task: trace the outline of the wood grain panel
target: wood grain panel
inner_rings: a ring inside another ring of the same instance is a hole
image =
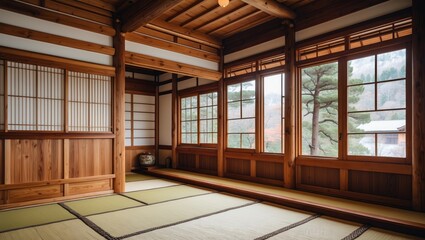
[[[187,169],[195,169],[196,167],[196,155],[192,154],[179,153],[178,156],[178,168]]]
[[[227,158],[225,159],[226,169],[226,173],[242,175],[250,176],[250,171],[251,165],[249,160],[235,159],[231,158]]]
[[[11,140],[10,152],[10,175],[11,183],[24,183],[59,179],[63,178],[63,140],[40,140],[34,139],[30,140],[26,139],[19,139],[17,140]]]
[[[349,171],[348,178],[348,189],[349,191],[389,197],[408,200],[412,199],[412,177],[408,175],[395,174],[381,173],[377,172],[355,171]]]
[[[5,169],[4,164],[5,164],[4,157],[4,140],[0,140],[0,184],[4,184],[5,180],[4,177],[5,177],[4,173]],[[0,198],[2,194],[0,192]]]
[[[18,189],[10,190],[8,192],[8,203],[24,202],[29,201],[35,200],[52,198],[59,197],[63,195],[63,187],[60,185],[55,185],[53,186],[47,186],[31,188]]]
[[[69,141],[69,177],[74,178],[92,176],[110,174],[112,173],[112,151],[113,151],[111,139],[73,139]]]
[[[108,180],[93,181],[89,182],[75,183],[69,184],[69,195],[73,195],[89,193],[107,191],[112,189],[112,187],[111,180],[107,179]]]
[[[215,156],[208,156],[200,155],[199,158],[199,168],[205,170],[212,171],[216,172],[217,170],[217,157]]]
[[[256,164],[256,177],[279,180],[283,181],[283,172],[284,168],[282,163],[271,162],[257,161]]]
[[[309,185],[328,188],[339,189],[340,187],[340,176],[339,169],[331,168],[315,167],[305,166],[301,166],[301,177],[300,175],[301,184]]]

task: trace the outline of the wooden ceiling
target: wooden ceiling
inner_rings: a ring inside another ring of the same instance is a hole
[[[155,26],[167,29],[171,31],[177,29],[182,32],[201,34],[209,36],[218,40],[221,40],[238,33],[276,18],[278,17],[267,11],[272,4],[288,12],[295,16],[295,12],[298,8],[314,1],[315,0],[279,0],[279,2],[274,0],[264,1],[240,0],[231,0],[228,6],[224,7],[219,6],[217,0],[186,0],[182,1],[169,1],[176,4],[167,9],[162,8],[163,13],[155,17],[142,25],[146,25],[151,28]],[[119,0],[115,2],[118,16],[122,16],[123,20],[129,19],[129,16],[133,14],[132,12],[137,12],[137,8],[149,7],[149,2],[164,2],[166,1],[148,0]],[[257,5],[263,2],[269,2],[267,6],[263,6],[261,11]],[[130,28],[124,30],[134,30]]]

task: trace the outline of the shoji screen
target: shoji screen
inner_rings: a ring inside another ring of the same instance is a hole
[[[7,62],[8,94],[8,130],[39,131],[62,131],[64,127],[63,125],[64,77],[64,70],[55,68],[45,67],[28,64],[11,62]]]
[[[84,131],[97,132],[108,132],[112,131],[111,113],[112,99],[111,93],[112,81],[111,77],[98,75],[74,72],[69,72],[69,102],[68,100],[69,114],[68,121],[69,131],[86,132]]]
[[[155,97],[153,96],[138,94],[126,94],[126,146],[155,146]]]

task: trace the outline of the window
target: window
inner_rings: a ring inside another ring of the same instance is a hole
[[[227,147],[234,148],[255,149],[255,80],[245,82],[229,85],[227,87],[227,132],[228,136],[227,141]]]
[[[68,118],[69,131],[76,131],[80,132],[84,131],[97,132],[108,132],[112,131],[111,110],[112,79],[108,76],[74,72],[69,72],[69,120]]]
[[[348,73],[347,95],[348,113],[347,125],[348,143],[348,155],[367,156],[406,157],[406,49],[393,51],[365,57],[354,59],[348,62],[349,69]]]
[[[60,69],[21,63],[11,62],[7,62],[7,72],[8,82],[14,84],[8,84],[8,130],[15,130],[38,131],[61,131],[65,128],[63,119],[64,113],[63,105],[64,99],[64,70]]]
[[[338,157],[338,62],[329,63],[308,67],[301,69],[301,83],[302,105],[302,154],[313,156]]]
[[[282,130],[284,125],[284,115],[285,93],[285,86],[284,82],[285,76],[284,74],[275,74],[263,78],[264,90],[264,98],[263,102],[264,108],[264,113],[263,117],[264,125],[264,139],[263,146],[264,152],[273,153],[284,153],[284,139]]]
[[[218,126],[217,119],[217,91],[212,93],[202,94],[199,96],[200,100],[200,143],[204,143],[215,144],[217,143],[217,124]]]
[[[217,92],[212,92],[188,97],[182,97],[180,101],[180,126],[181,138],[180,142],[183,144],[217,144],[217,130],[218,126],[217,117]]]
[[[125,124],[126,128],[125,145],[128,146],[155,146],[155,97],[150,95],[134,94],[127,93],[125,96],[126,103],[125,104]]]

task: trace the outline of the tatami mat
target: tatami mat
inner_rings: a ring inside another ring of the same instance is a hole
[[[93,214],[101,213],[133,207],[144,205],[145,204],[135,201],[123,196],[117,195],[112,195],[110,196],[106,196],[87,199],[72,201],[64,203],[75,211],[81,215],[85,216]]]
[[[181,183],[176,182],[167,180],[159,179],[153,179],[151,180],[146,180],[142,181],[130,182],[126,183],[125,187],[125,191],[127,192],[143,190],[158,188],[171,186],[176,185],[180,185]]]
[[[212,193],[212,191],[206,190],[200,188],[183,185],[172,186],[168,187],[153,189],[138,191],[126,193],[124,195],[138,200],[148,204],[156,203],[170,200],[193,196],[205,194]]]
[[[213,213],[227,209],[242,206],[253,202],[249,200],[218,193],[211,194],[188,198],[135,208],[91,216],[87,218],[110,234],[116,237],[163,226],[180,222],[204,215]]]
[[[49,204],[51,205],[46,205],[12,210],[0,211],[0,232],[15,229],[32,226],[55,222],[72,219],[76,217],[74,216],[60,206],[56,204]]]
[[[87,226],[84,223],[77,219],[71,220],[54,223],[36,227],[22,229],[3,233],[0,233],[0,239],[5,240],[77,240],[75,239],[84,240],[99,240],[104,239],[103,237]]]
[[[130,174],[126,174],[126,182],[131,182],[140,181],[156,179],[158,178],[152,176],[139,174],[133,173],[128,173]]]
[[[349,235],[361,226],[361,224],[345,221],[327,217],[321,217],[310,221],[304,224],[281,233],[269,238],[270,240],[274,239],[301,240],[309,240],[313,239],[320,240],[340,240]]]
[[[274,231],[280,228],[302,220],[311,216],[311,213],[303,212],[293,209],[280,207],[270,204],[259,203],[253,205],[214,215],[162,229],[128,238],[132,240],[141,239],[167,239],[180,240],[211,239],[229,240],[246,239],[254,239]]]

